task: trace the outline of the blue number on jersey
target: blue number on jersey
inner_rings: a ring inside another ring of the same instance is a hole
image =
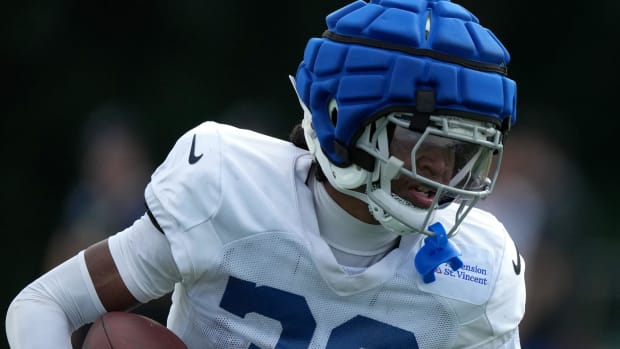
[[[316,326],[316,322],[304,297],[292,293],[266,286],[258,286],[254,283],[230,277],[222,299],[220,303],[220,307],[240,317],[244,317],[249,313],[257,313],[279,321],[282,327],[282,332],[275,348],[304,349],[308,348]],[[333,329],[325,349],[355,349],[400,348],[417,349],[418,345],[414,334],[410,332],[373,319],[358,315]],[[259,349],[253,343],[248,349]]]
[[[260,314],[279,321],[282,326],[282,332],[276,348],[307,348],[313,334],[316,323],[304,298],[300,296],[280,290],[265,286],[256,287],[256,284],[235,278],[230,276],[224,295],[220,303],[220,307],[238,316],[243,317],[247,314],[252,312]],[[250,349],[259,349],[255,345],[251,345]]]

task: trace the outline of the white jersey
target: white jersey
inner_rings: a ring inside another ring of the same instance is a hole
[[[182,281],[176,285],[168,325],[191,348],[411,348],[518,347],[518,325],[524,313],[525,294],[522,262],[512,241],[500,223],[492,215],[473,209],[453,240],[462,253],[463,267],[454,273],[446,264],[436,269],[436,281],[425,285],[412,260],[424,241],[419,235],[403,237],[399,245],[381,260],[359,273],[351,274],[338,264],[329,247],[320,237],[311,189],[306,183],[312,159],[308,153],[287,142],[233,127],[207,122],[190,131],[180,138],[165,161],[155,172],[145,192],[147,205],[169,240]]]

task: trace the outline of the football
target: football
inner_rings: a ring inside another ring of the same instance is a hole
[[[170,330],[158,322],[145,316],[133,313],[125,312],[108,312],[96,320],[91,326],[87,333],[81,349],[143,349],[147,348],[152,349],[187,349],[187,346]]]

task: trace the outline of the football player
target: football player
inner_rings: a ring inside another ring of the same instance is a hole
[[[167,324],[190,348],[520,348],[518,328],[525,306],[524,263],[504,226],[492,215],[474,207],[492,192],[501,163],[503,140],[516,119],[516,83],[507,77],[508,52],[497,38],[468,9],[446,0],[358,0],[328,15],[323,36],[310,39],[293,81],[304,115],[300,126],[295,128],[289,142],[210,121],[200,124],[180,137],[145,189],[146,213],[129,228],[91,246],[28,285],[12,302],[5,321],[11,348],[70,348],[71,332],[108,311],[129,309],[175,290]]]

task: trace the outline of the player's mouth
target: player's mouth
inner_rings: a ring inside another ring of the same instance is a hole
[[[411,202],[415,206],[421,208],[429,208],[435,198],[436,194],[436,190],[425,186],[420,184],[416,184],[408,188],[407,195],[406,199]]]

